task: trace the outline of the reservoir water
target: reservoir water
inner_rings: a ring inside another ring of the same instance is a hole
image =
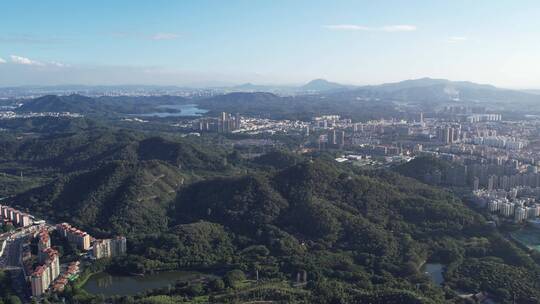
[[[427,263],[422,267],[422,271],[428,275],[433,282],[438,285],[442,285],[443,284],[445,280],[443,275],[444,265],[437,263]]]
[[[143,291],[153,289],[166,287],[169,285],[173,286],[178,281],[188,281],[201,279],[210,276],[208,275],[196,272],[182,271],[168,271],[140,276],[128,276],[112,275],[104,272],[92,275],[88,280],[83,287],[83,289],[92,294],[102,294],[106,296],[121,295],[134,295]]]
[[[182,104],[180,105],[163,105],[156,107],[164,110],[165,112],[156,112],[141,114],[136,114],[136,116],[145,117],[154,117],[152,116],[159,117],[194,117],[201,116],[209,111],[204,109],[198,108],[197,104]],[[170,112],[166,112],[166,109],[174,110]]]

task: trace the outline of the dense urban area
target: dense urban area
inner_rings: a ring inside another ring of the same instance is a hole
[[[539,95],[438,79],[422,79],[366,88],[351,88],[317,79],[304,87],[270,88],[248,86],[201,89],[146,87],[0,88],[0,191],[1,245],[0,302],[15,303],[540,303],[540,118]]]

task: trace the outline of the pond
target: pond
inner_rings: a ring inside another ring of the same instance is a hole
[[[156,112],[141,114],[134,114],[134,116],[149,117],[173,117],[177,116],[188,117],[194,117],[201,116],[209,111],[204,109],[198,108],[197,104],[182,104],[180,105],[161,105],[156,107],[162,109],[166,112],[163,112]],[[173,111],[167,112],[166,111],[167,109],[171,110]]]
[[[113,275],[104,272],[92,275],[88,280],[83,287],[83,289],[92,294],[102,294],[106,296],[121,295],[134,295],[143,291],[153,289],[165,287],[174,285],[178,281],[188,281],[201,279],[210,276],[208,275],[196,272],[182,271],[169,271],[139,276],[129,276]]]
[[[428,275],[433,282],[438,285],[442,285],[443,284],[445,280],[443,275],[444,265],[439,263],[427,263],[423,265],[422,270],[426,275]]]

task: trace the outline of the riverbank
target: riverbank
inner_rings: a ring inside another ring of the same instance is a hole
[[[87,282],[91,276],[101,272],[87,272],[89,273],[84,273],[80,275],[78,279],[74,282],[73,286],[78,289],[82,289],[82,288]]]

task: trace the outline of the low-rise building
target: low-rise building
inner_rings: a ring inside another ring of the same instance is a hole
[[[53,282],[52,287],[53,292],[62,292],[65,288],[68,282],[76,280],[78,277],[80,269],[79,268],[80,263],[81,262],[77,261],[69,264],[67,268],[64,273],[63,273]]]

